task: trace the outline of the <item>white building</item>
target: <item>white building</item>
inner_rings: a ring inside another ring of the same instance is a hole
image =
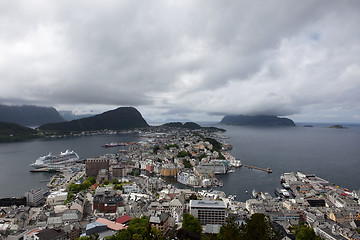
[[[31,189],[30,191],[25,193],[25,196],[27,200],[27,205],[32,206],[37,206],[39,205],[45,200],[44,195],[44,191],[41,189]]]
[[[46,202],[47,204],[52,206],[57,205],[63,205],[67,198],[67,194],[68,194],[64,189],[62,190],[61,190],[53,192],[47,197],[47,201]]]

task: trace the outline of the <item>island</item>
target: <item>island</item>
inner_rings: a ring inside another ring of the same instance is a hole
[[[347,128],[341,125],[337,124],[335,125],[333,125],[328,128],[342,129],[347,129]]]
[[[162,125],[161,126],[161,127],[170,128],[181,128],[193,130],[200,129],[216,132],[218,131],[221,132],[225,132],[226,130],[221,128],[213,127],[203,127],[198,124],[194,122],[187,122],[183,124],[184,123],[178,122],[169,122],[171,123],[166,123]]]
[[[277,116],[273,115],[258,115],[254,116],[244,115],[227,115],[222,119],[220,123],[222,124],[233,125],[238,125],[259,126],[296,126],[293,120],[286,118],[281,118]]]

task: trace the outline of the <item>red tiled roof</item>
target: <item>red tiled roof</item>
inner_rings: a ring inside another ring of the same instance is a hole
[[[39,228],[36,229],[34,229],[29,232],[25,234],[27,236],[40,231],[42,230]]]
[[[131,220],[131,217],[127,215],[125,215],[116,219],[116,222],[119,223],[123,224]]]
[[[110,221],[106,219],[102,218],[99,218],[95,221],[98,223],[100,223],[104,224],[109,228],[116,231],[128,228],[126,226],[125,228],[122,224]]]

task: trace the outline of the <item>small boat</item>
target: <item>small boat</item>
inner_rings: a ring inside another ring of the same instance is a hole
[[[288,183],[284,182],[282,184],[283,188],[288,189],[290,189],[290,185]]]
[[[276,196],[281,197],[289,198],[289,196],[290,196],[288,191],[284,189],[282,189],[276,188],[274,192],[276,195]]]
[[[103,147],[107,148],[111,147],[115,147],[119,146],[119,144],[115,142],[110,142],[112,143],[106,143]]]
[[[258,194],[254,188],[252,191],[252,194],[253,198],[257,198]]]

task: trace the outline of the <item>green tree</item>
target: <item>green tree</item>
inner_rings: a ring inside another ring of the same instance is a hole
[[[232,217],[231,217],[227,219],[225,224],[221,226],[220,230],[217,236],[218,239],[221,240],[234,239],[232,240],[241,239],[241,232],[240,225],[237,223],[236,223],[234,218]]]
[[[201,240],[201,235],[199,235],[186,229],[182,229],[182,228],[178,230],[176,234],[176,239],[183,240]]]
[[[104,185],[108,185],[110,182],[108,180],[104,180],[103,184],[104,182]]]
[[[314,230],[306,225],[302,224],[296,226],[294,226],[289,229],[296,235],[296,240],[321,240],[321,238],[315,235],[315,234]]]
[[[192,168],[192,166],[189,160],[185,159],[183,159],[183,163],[185,168]]]
[[[143,217],[139,218],[135,218],[131,220],[127,229],[118,231],[115,235],[107,237],[106,240],[123,240],[127,239],[140,240],[165,240],[165,238],[160,230],[157,229],[151,226],[147,218],[143,216]]]
[[[87,177],[87,180],[90,181],[90,182],[92,186],[95,182],[96,184],[96,178],[94,176],[91,176]]]
[[[177,157],[182,157],[191,156],[191,154],[187,151],[180,151],[177,155]]]
[[[242,232],[243,236],[243,239],[247,240],[251,240],[255,239],[260,240],[270,240],[281,239],[281,235],[280,232],[274,230],[271,226],[270,220],[264,214],[254,213],[250,218],[245,220],[246,224],[241,227]]]
[[[219,151],[221,151],[222,147],[222,144],[218,141],[216,139],[210,138],[206,138],[203,140],[210,142],[208,143],[212,144],[214,150]]]
[[[77,239],[80,240],[98,240],[99,239],[99,235],[96,233],[94,234],[92,234],[92,235],[79,238]]]
[[[111,181],[111,183],[115,185],[119,183],[118,179],[117,178],[113,178]]]
[[[182,229],[184,229],[194,233],[198,235],[201,235],[202,231],[202,228],[199,222],[199,219],[194,217],[193,215],[186,213],[184,213],[183,216]]]
[[[160,147],[157,145],[156,144],[153,148],[153,153],[157,154],[156,153],[160,150]]]

